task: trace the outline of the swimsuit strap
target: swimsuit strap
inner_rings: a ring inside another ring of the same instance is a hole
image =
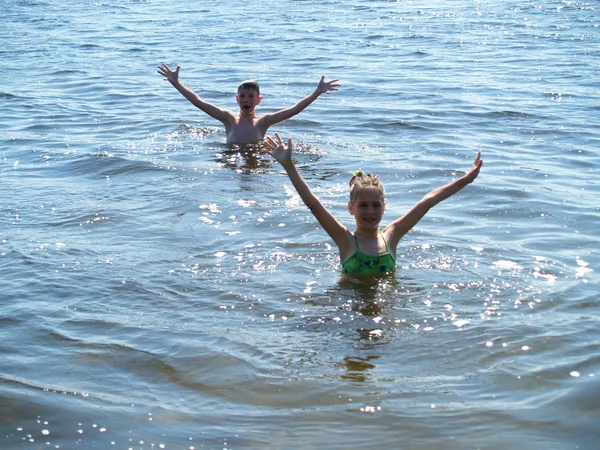
[[[383,235],[382,231],[379,228],[379,233],[380,233],[384,241],[386,249],[386,252],[391,254],[389,250],[388,244],[387,241]]]
[[[353,234],[355,242],[356,248],[356,252],[359,252],[359,247],[357,237],[355,233],[355,231]]]

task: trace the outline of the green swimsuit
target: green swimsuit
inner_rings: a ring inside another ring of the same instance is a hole
[[[394,272],[395,270],[396,264],[389,250],[387,242],[384,237],[386,249],[386,253],[379,255],[368,255],[360,252],[356,235],[354,235],[356,250],[355,254],[342,264],[343,273],[358,275],[369,275],[383,273]],[[379,229],[380,233],[383,235]]]

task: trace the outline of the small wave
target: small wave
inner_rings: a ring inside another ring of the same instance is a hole
[[[157,166],[150,162],[135,160],[130,160],[118,157],[111,157],[109,161],[108,167],[104,166],[101,173],[106,176],[114,176],[129,173],[141,173],[158,171],[162,170]]]
[[[406,130],[421,131],[427,131],[429,128],[419,125],[412,124],[408,121],[400,120],[376,120],[372,121],[365,121],[363,124],[364,127],[368,127],[370,129],[384,131],[397,132],[394,128],[402,128]]]
[[[88,76],[87,72],[81,70],[71,69],[63,69],[51,73],[50,75],[52,76],[77,75],[81,75]]]
[[[524,119],[535,117],[535,115],[519,111],[515,111],[505,110],[506,111],[502,111],[487,113],[482,115],[483,117],[487,116],[491,118],[500,117],[516,117]]]
[[[82,44],[79,48],[82,50],[92,50],[105,48],[103,46],[96,44]]]
[[[6,327],[10,325],[15,325],[21,323],[21,320],[17,319],[13,317],[0,317],[0,327],[4,329]]]
[[[4,99],[8,100],[13,99],[18,99],[23,97],[21,97],[11,93],[4,92],[0,92],[0,99]]]
[[[3,383],[17,385],[42,391],[47,392],[51,392],[64,394],[68,394],[76,396],[79,395],[85,397],[89,394],[82,392],[78,392],[65,388],[53,385],[45,384],[40,383],[32,380],[20,377],[0,373],[0,379]]]
[[[82,226],[96,224],[103,222],[110,221],[111,215],[97,212],[92,214],[88,213],[66,219],[58,220],[48,223],[48,225],[52,227],[75,226]]]
[[[90,154],[82,156],[68,163],[69,167],[65,168],[81,175],[88,175],[96,178],[99,174],[103,176],[115,176],[127,173],[142,173],[150,171],[160,171],[161,169],[154,164],[150,162],[138,160],[132,160],[117,156],[111,156],[102,154]]]

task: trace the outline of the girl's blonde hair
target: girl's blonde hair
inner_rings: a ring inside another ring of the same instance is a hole
[[[381,194],[382,200],[385,194],[383,185],[379,179],[377,175],[361,172],[363,171],[358,171],[350,180],[349,184],[350,188],[350,201],[353,201],[356,197],[359,191],[359,190],[367,188],[375,188]]]

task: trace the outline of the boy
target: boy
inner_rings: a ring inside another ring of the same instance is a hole
[[[190,102],[207,114],[224,124],[228,143],[237,145],[254,144],[262,141],[269,127],[273,125],[284,121],[298,114],[313,102],[323,93],[329,94],[329,91],[337,91],[339,87],[338,79],[327,81],[322,77],[315,91],[291,107],[272,113],[263,114],[258,117],[255,113],[255,109],[262,99],[258,83],[253,80],[243,81],[237,91],[236,100],[239,106],[239,115],[229,110],[223,109],[205,101],[198,95],[179,81],[179,65],[173,72],[166,63],[162,63],[159,67],[158,73],[163,76]]]

